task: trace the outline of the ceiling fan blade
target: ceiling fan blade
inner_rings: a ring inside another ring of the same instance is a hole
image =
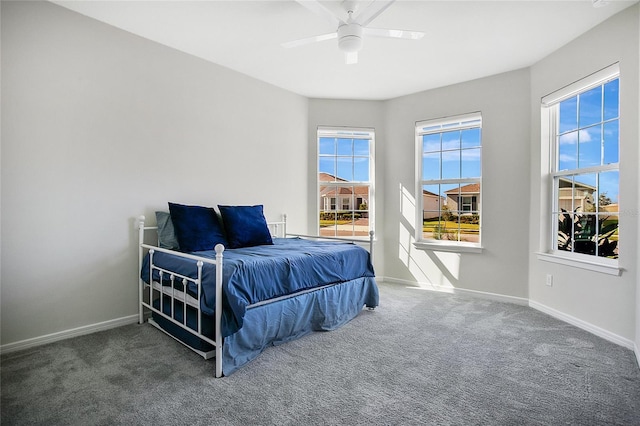
[[[364,27],[376,18],[390,6],[396,1],[394,0],[374,0],[368,7],[363,10],[355,17],[355,21]]]
[[[323,17],[327,20],[337,28],[339,25],[344,24],[344,21],[334,14],[332,11],[319,1],[315,0],[296,0],[296,2],[312,12]]]
[[[345,52],[345,64],[349,65],[358,63],[358,52],[356,51],[354,52]]]
[[[424,37],[425,33],[420,31],[406,30],[389,29],[371,28],[364,28],[363,30],[364,34],[368,36],[381,37],[393,38],[408,39],[416,40],[420,39]]]
[[[324,34],[296,40],[291,41],[287,42],[281,44],[282,47],[287,48],[291,48],[309,44],[337,38],[337,33],[333,32],[333,33]]]

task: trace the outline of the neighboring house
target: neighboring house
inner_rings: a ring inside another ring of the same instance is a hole
[[[459,211],[463,214],[466,212],[478,212],[480,209],[480,183],[473,183],[457,188],[445,192],[446,196],[445,204],[451,212]]]
[[[320,210],[325,212],[334,211],[367,210],[369,203],[369,190],[368,186],[353,186],[331,185],[331,183],[348,183],[349,181],[324,172],[319,172],[319,182],[323,183],[320,189]],[[327,183],[326,187],[323,182]]]
[[[439,209],[441,204],[444,204],[444,200],[443,197],[429,191],[424,190],[422,191],[423,203],[423,220],[438,218],[440,215]]]
[[[578,182],[575,182],[572,187],[572,181],[564,178],[559,178],[558,204],[558,208],[560,211],[564,210],[569,212],[574,211],[584,212],[595,211],[594,199],[594,195],[596,188],[592,186]]]

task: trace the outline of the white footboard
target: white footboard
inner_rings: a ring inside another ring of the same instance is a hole
[[[374,260],[374,232],[372,229],[369,233],[369,238],[367,239],[360,238],[354,237],[337,237],[327,236],[309,235],[301,234],[287,233],[285,228],[285,236],[299,237],[304,238],[319,240],[325,240],[346,241],[361,245],[366,245],[370,254],[371,264]]]

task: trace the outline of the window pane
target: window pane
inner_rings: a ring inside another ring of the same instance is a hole
[[[336,171],[335,168],[336,166],[335,161],[335,157],[319,157],[319,173],[325,173],[331,176],[333,178],[330,180],[335,180]],[[321,180],[323,180],[322,177],[321,175]]]
[[[422,190],[423,222],[423,238],[434,239],[440,239],[440,211],[442,204],[442,197],[439,196],[440,185],[423,185]]]
[[[355,181],[365,182],[369,180],[369,157],[359,157],[361,158],[356,157],[354,160],[354,175]]]
[[[460,149],[461,131],[451,131],[442,133],[442,151],[451,150],[455,150]]]
[[[353,155],[353,139],[338,138],[337,143],[337,154],[340,155],[346,155],[350,156]]]
[[[619,183],[619,171],[616,170],[599,173],[599,211],[619,211],[618,203]]]
[[[573,195],[573,204],[575,212],[596,212],[595,199],[597,192],[597,174],[580,174],[574,176]]]
[[[604,137],[604,164],[610,164],[619,162],[619,120],[614,121],[605,123],[604,126],[603,139]]]
[[[576,215],[574,225],[573,252],[592,255],[596,254],[596,237],[598,223],[596,214],[583,214],[585,213]]]
[[[602,121],[602,86],[597,87],[592,89],[579,95],[579,126],[582,127],[588,126]]]
[[[481,146],[480,139],[480,128],[472,128],[474,129],[469,129],[462,131],[462,148],[470,148],[477,147]]]
[[[355,209],[363,212],[363,215],[365,215],[368,208],[370,195],[368,186],[355,186],[354,189],[355,193],[354,194],[356,202],[354,206]]]
[[[450,211],[457,210],[457,202],[459,194],[459,184],[440,184],[439,187],[440,202],[441,206],[440,210],[444,212],[445,211]]]
[[[451,179],[460,178],[460,174],[461,158],[460,150],[453,151],[442,151],[442,179]]]
[[[339,157],[337,159],[337,176],[338,180],[353,181],[353,161],[351,157],[347,158]]]
[[[460,241],[466,242],[477,243],[479,242],[480,226],[480,215],[476,210],[471,212],[465,212],[460,215],[459,220],[459,233]]]
[[[481,149],[477,148],[475,149],[466,149],[461,152],[462,157],[462,161],[461,168],[462,166],[461,176],[462,178],[481,177],[481,164],[480,159]]]
[[[422,193],[423,201],[423,210],[428,211],[433,211],[437,213],[441,208],[442,201],[438,191],[440,191],[439,186],[441,185],[423,185]],[[440,214],[436,214],[437,217]]]
[[[560,103],[559,110],[559,133],[563,133],[574,130],[578,128],[577,115],[577,97],[573,97]]]
[[[354,142],[354,155],[363,156],[367,156],[368,158],[370,153],[369,150],[369,140],[359,139],[355,139]]]
[[[344,187],[340,189],[340,203],[339,210],[345,211],[353,209],[353,187]]]
[[[619,117],[619,79],[616,79],[604,85],[604,120],[615,118]]]
[[[335,138],[324,138],[324,137],[319,139],[319,154],[322,155],[335,155]]]
[[[423,146],[422,148],[423,152],[429,152],[440,151],[441,147],[441,134],[430,134],[428,135],[423,135]]]
[[[557,197],[557,212],[574,212],[573,201],[573,181],[572,177],[560,177],[555,180],[555,185]]]
[[[577,152],[578,132],[574,131],[563,135],[559,137],[558,156],[558,170],[566,170],[575,169],[577,166]]]
[[[333,186],[327,185],[321,185],[319,189],[320,197],[321,201],[320,206],[320,210],[328,211],[329,210],[335,210],[335,199],[337,192],[337,188]]]
[[[574,214],[570,212],[561,212],[563,213],[553,215],[554,220],[556,220],[558,224],[557,250],[566,251],[572,251],[573,241],[574,218]]]
[[[581,168],[601,165],[601,125],[593,126],[579,131],[579,147],[578,145],[579,156],[578,167]]]
[[[434,180],[440,178],[440,152],[431,153],[423,154],[422,176],[422,180]]]
[[[618,257],[618,249],[619,229],[618,216],[616,215],[607,214],[599,216],[598,225],[597,248],[598,256],[617,259]]]

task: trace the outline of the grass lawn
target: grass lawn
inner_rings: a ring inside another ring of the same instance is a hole
[[[439,225],[441,231],[457,231],[459,228],[461,232],[470,231],[474,233],[479,231],[479,225],[477,224],[460,223],[452,221],[443,221],[439,222],[437,221],[424,221],[423,226],[423,232],[433,232]]]

